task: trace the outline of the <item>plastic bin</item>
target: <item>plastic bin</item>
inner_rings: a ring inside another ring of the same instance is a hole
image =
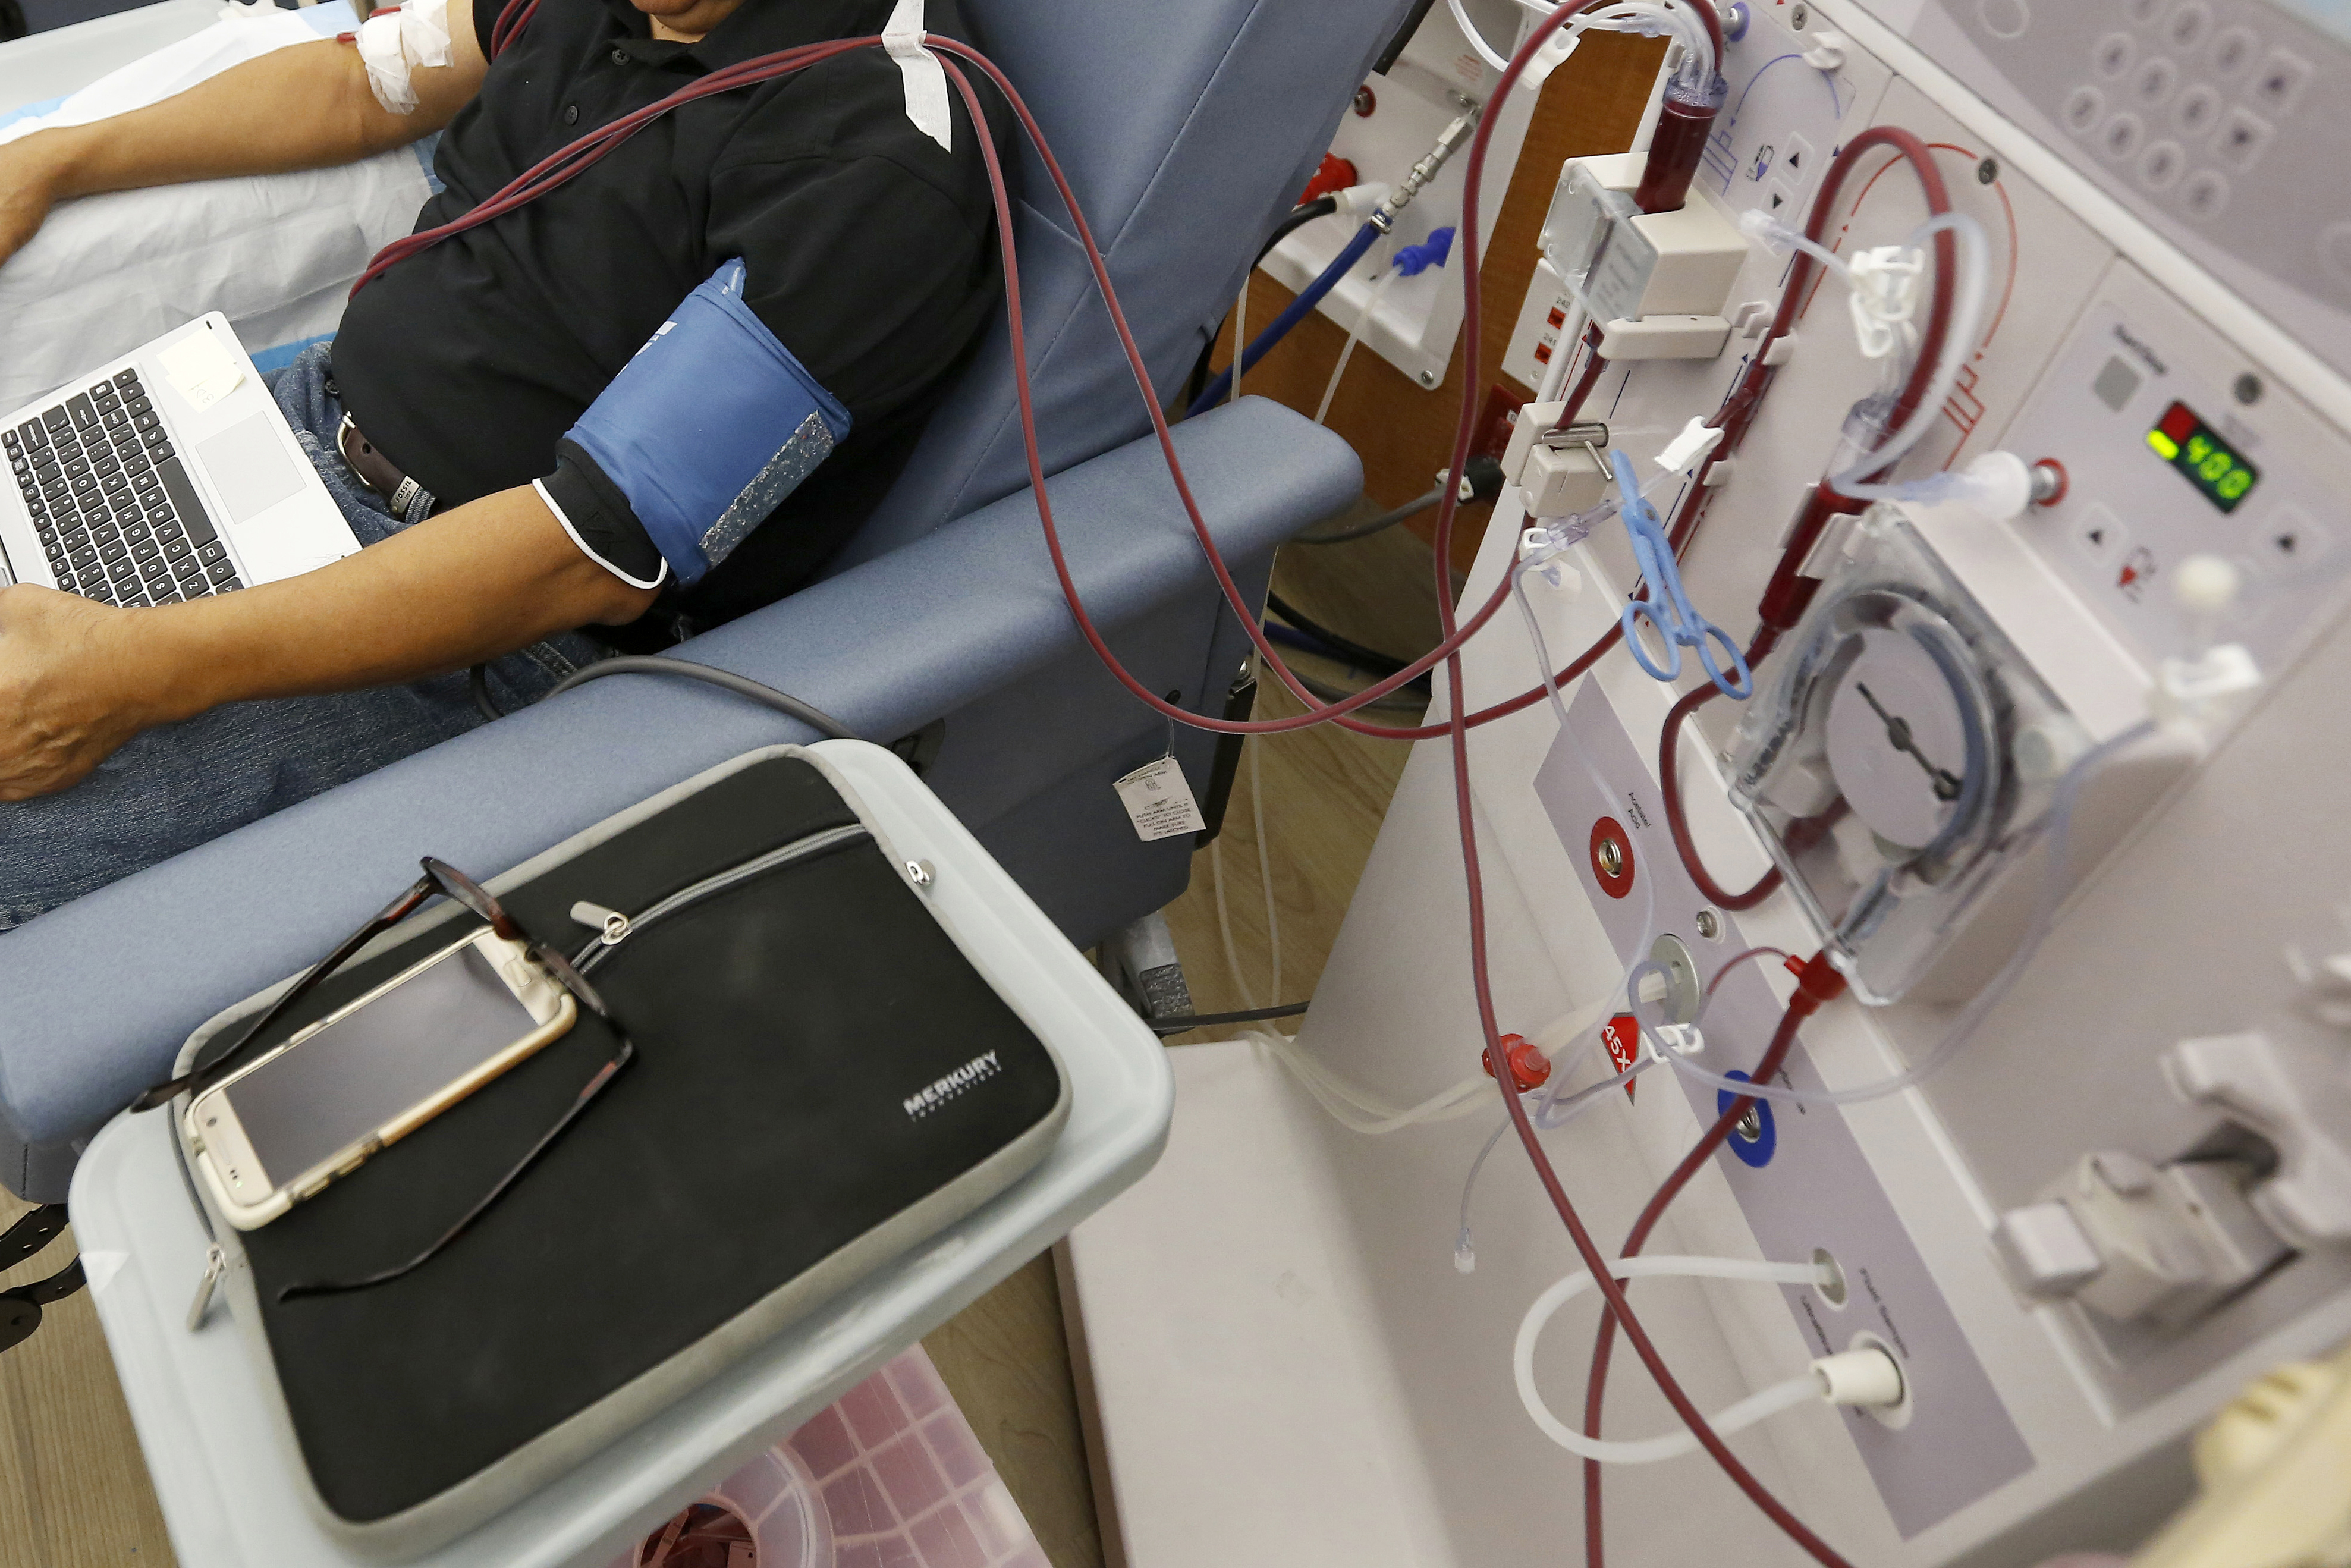
[[[776,1448],[760,1454],[705,1496],[702,1505],[721,1509],[747,1526],[751,1546],[729,1552],[724,1568],[1050,1568],[1021,1513],[924,1351],[917,1345],[903,1353]],[[657,1531],[611,1568],[642,1568],[653,1560],[662,1532]],[[694,1562],[714,1561],[716,1554],[705,1546]]]

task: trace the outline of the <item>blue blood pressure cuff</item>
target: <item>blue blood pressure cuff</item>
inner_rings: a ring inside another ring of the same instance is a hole
[[[689,589],[726,558],[848,435],[849,412],[819,384],[744,301],[746,267],[740,258],[726,262],[686,298],[559,443],[559,469],[536,486],[580,549],[634,586],[654,588],[671,575]]]

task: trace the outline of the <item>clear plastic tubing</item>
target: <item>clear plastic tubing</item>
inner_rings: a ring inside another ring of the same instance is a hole
[[[1938,423],[1961,369],[1973,355],[1988,292],[1989,276],[1988,246],[1981,225],[1967,214],[1949,213],[1928,219],[1904,241],[1904,248],[1919,248],[1936,234],[1949,229],[1959,243],[1960,267],[1953,315],[1946,332],[1942,353],[1934,379],[1905,425],[1875,448],[1856,457],[1850,468],[1828,480],[1829,487],[1854,499],[1876,499],[1899,495],[1904,486],[1865,485],[1864,476],[1891,465],[1904,455]]]
[[[1513,1350],[1513,1375],[1522,1404],[1539,1429],[1558,1445],[1581,1457],[1604,1463],[1651,1463],[1695,1451],[1698,1441],[1687,1428],[1652,1439],[1598,1440],[1560,1421],[1543,1402],[1534,1382],[1533,1353],[1542,1329],[1563,1305],[1593,1287],[1591,1273],[1580,1270],[1558,1281],[1535,1299],[1521,1322]],[[1647,1276],[1705,1278],[1778,1284],[1816,1285],[1822,1281],[1823,1269],[1817,1262],[1782,1262],[1660,1254],[1617,1260],[1611,1271],[1621,1281]],[[1783,1410],[1823,1396],[1821,1379],[1809,1367],[1803,1374],[1766,1388],[1729,1406],[1710,1420],[1714,1431],[1727,1437]]]

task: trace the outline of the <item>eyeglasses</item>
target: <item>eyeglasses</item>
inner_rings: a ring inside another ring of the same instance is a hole
[[[75,1293],[85,1282],[81,1260],[78,1258],[65,1269],[48,1278],[0,1291],[0,1353],[13,1348],[29,1337],[41,1324],[44,1308]],[[31,1209],[0,1235],[0,1269],[7,1269],[36,1255],[66,1229],[67,1212],[64,1205],[43,1205]]]
[[[188,1073],[147,1089],[129,1107],[134,1113],[160,1108],[183,1092],[201,1096],[234,1071],[242,1059],[286,1014],[375,938],[401,923],[437,893],[481,918],[498,937],[515,944],[615,1036],[616,1047],[554,1123],[470,1209],[413,1257],[385,1270],[352,1280],[291,1282],[277,1291],[279,1301],[366,1289],[403,1277],[440,1253],[487,1213],[576,1122],[635,1054],[634,1045],[595,988],[560,952],[533,937],[493,895],[457,869],[428,855],[421,862],[423,874],[413,886],[344,941],[277,998],[234,1044],[199,1061]]]

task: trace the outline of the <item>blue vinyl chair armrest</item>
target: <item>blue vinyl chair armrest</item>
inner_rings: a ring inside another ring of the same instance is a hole
[[[601,681],[417,755],[97,892],[0,936],[0,1115],[26,1146],[82,1141],[168,1068],[188,1033],[212,1013],[309,964],[413,878],[418,856],[430,852],[487,877],[696,772],[760,745],[816,738],[779,715],[697,684],[631,674]],[[1031,497],[1026,491],[992,504],[921,539],[681,646],[679,656],[726,667],[799,695],[883,743],[1083,645],[1051,572]],[[1361,489],[1360,464],[1346,444],[1285,408],[1248,398],[1176,429],[1176,449],[1221,549],[1234,559],[1261,559],[1285,538],[1352,503]],[[1075,579],[1091,611],[1108,629],[1204,582],[1207,568],[1151,436],[1060,474],[1047,485]]]

